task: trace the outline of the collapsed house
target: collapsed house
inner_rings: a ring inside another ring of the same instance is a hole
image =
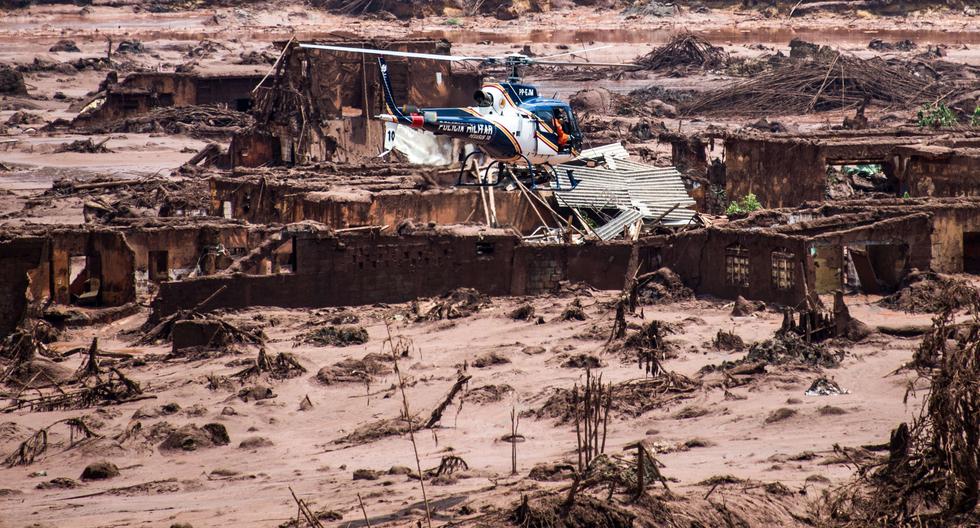
[[[257,91],[254,112],[257,122],[255,127],[236,136],[229,147],[232,166],[299,165],[325,161],[350,162],[378,156],[381,151],[384,124],[371,117],[384,112],[378,62],[363,54],[304,48],[289,42],[273,74]],[[395,100],[400,104],[416,104],[433,107],[465,106],[471,103],[473,94],[482,85],[482,74],[447,61],[410,61],[402,57],[391,57],[386,60]],[[390,42],[370,41],[343,41],[328,44],[430,54],[450,54],[450,44],[446,41],[422,40],[395,40]],[[462,147],[459,142],[406,130],[417,150],[419,142],[426,145],[421,157],[452,162]]]
[[[801,134],[714,130],[688,135],[670,132],[661,133],[660,140],[671,143],[673,162],[688,176],[701,184],[695,195],[701,207],[706,208],[753,193],[764,207],[794,207],[806,202],[873,194],[884,196],[940,197],[975,196],[980,188],[980,134],[969,132],[941,133],[929,129],[901,128],[852,131],[840,130]],[[871,166],[877,177],[860,185],[842,181],[845,168],[859,165]],[[845,183],[843,190],[835,186],[839,183]]]
[[[245,112],[251,109],[253,102],[253,90],[263,80],[263,75],[251,71],[240,73],[223,73],[135,72],[128,75],[121,81],[116,82],[115,72],[109,74],[99,93],[92,97],[75,118],[72,125],[78,128],[95,128],[120,120],[147,113],[156,108],[210,105],[224,105],[234,111]]]
[[[388,226],[394,228],[408,220],[425,224],[432,223],[444,225],[459,224],[470,222],[512,228],[522,234],[529,234],[541,224],[530,203],[521,192],[495,189],[483,191],[471,188],[430,188],[423,169],[402,164],[384,165],[373,166],[335,167],[296,171],[289,173],[257,169],[252,171],[239,169],[236,176],[215,175],[210,178],[211,198],[211,214],[261,224],[286,224],[307,221],[313,221],[335,229]],[[494,212],[490,214],[483,204],[489,194],[493,194]]]
[[[151,292],[151,284],[220,272],[248,256],[267,239],[267,228],[216,219],[203,222],[191,222],[183,219],[136,221],[129,225],[99,226],[48,226],[8,230],[0,242],[0,318],[0,334],[10,331],[21,321],[29,304],[42,305],[54,304],[96,308],[118,307],[135,302],[137,298]],[[244,270],[254,273],[277,270],[279,261],[272,255]]]

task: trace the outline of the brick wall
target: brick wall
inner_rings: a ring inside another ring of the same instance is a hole
[[[190,308],[225,287],[206,307],[210,309],[221,307],[236,308],[257,305],[304,307],[359,305],[381,302],[405,302],[416,298],[440,295],[460,287],[472,288],[490,295],[521,295],[553,290],[560,280],[584,281],[598,288],[621,289],[632,250],[628,244],[602,244],[573,247],[522,245],[517,237],[503,231],[467,234],[420,233],[406,236],[390,235],[348,234],[340,237],[302,234],[295,238],[296,273],[265,276],[245,275],[210,277],[163,283],[155,304],[156,316],[167,315],[181,308]]]

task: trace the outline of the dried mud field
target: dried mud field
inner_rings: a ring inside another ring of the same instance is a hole
[[[543,294],[488,296],[467,288],[405,302],[317,308],[270,307],[254,297],[249,307],[205,309],[203,301],[161,318],[153,313],[158,284],[146,285],[145,272],[136,300],[111,313],[38,301],[0,346],[0,527],[379,527],[383,526],[672,527],[855,526],[977,526],[977,428],[980,369],[977,275],[958,273],[881,293],[807,294],[802,306],[727,299],[685,289],[676,277],[606,290],[567,280]],[[19,66],[28,94],[0,94],[0,240],[31,237],[49,224],[53,238],[76,227],[90,246],[112,220],[165,229],[160,207],[205,212],[217,198],[196,156],[255,123],[246,113],[213,107],[202,116],[85,128],[70,124],[112,71],[261,76],[270,72],[286,40],[446,39],[459,54],[530,53],[542,55],[601,45],[581,57],[596,62],[653,61],[657,50],[687,31],[712,45],[693,49],[743,66],[688,69],[681,62],[616,74],[597,69],[532,68],[526,75],[543,92],[566,100],[588,89],[612,99],[597,102],[582,95],[575,107],[598,144],[623,141],[649,163],[670,165],[673,147],[656,134],[779,126],[796,134],[827,129],[855,116],[855,104],[819,111],[795,112],[796,100],[780,95],[729,113],[713,108],[692,116],[674,108],[722,87],[775,54],[788,55],[793,38],[863,59],[909,59],[934,52],[964,72],[954,82],[980,90],[980,19],[977,5],[914,5],[901,15],[860,8],[839,12],[805,7],[800,14],[758,6],[643,3],[650,11],[630,12],[629,5],[555,5],[541,13],[503,6],[472,17],[455,6],[405,19],[368,10],[372,2],[327,2],[333,9],[292,2],[95,2],[85,6],[61,2],[0,11],[0,65]],[[787,319],[818,305],[840,323],[834,336],[808,342]],[[916,107],[881,103],[868,106],[867,117],[890,127],[914,121]],[[244,231],[281,230],[288,221],[253,222],[233,220]],[[214,333],[204,345],[178,349],[179,340],[200,330]],[[868,48],[871,40],[915,42],[914,51]],[[266,178],[262,166],[251,173],[226,170],[221,176]],[[896,97],[920,97],[914,77]],[[78,51],[49,51],[66,38]],[[670,97],[636,93],[653,85]],[[613,271],[596,269],[597,282]],[[502,273],[490,265],[479,274]]]

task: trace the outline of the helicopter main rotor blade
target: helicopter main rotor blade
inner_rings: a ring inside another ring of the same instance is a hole
[[[592,51],[614,47],[610,44],[606,45],[589,48],[578,50],[572,50],[560,53],[538,57],[531,59],[533,60],[537,58],[542,59],[549,59],[561,56],[587,52]]]
[[[362,48],[312,44],[298,44],[301,48],[360,53],[375,55],[380,55],[402,57],[439,60],[455,62],[462,61],[483,61],[484,57],[475,57],[448,55],[407,52]]]
[[[545,65],[570,66],[583,66],[590,67],[594,66],[601,67],[637,67],[641,65],[630,63],[606,63],[584,62],[558,61],[540,61],[534,60],[530,64]]]

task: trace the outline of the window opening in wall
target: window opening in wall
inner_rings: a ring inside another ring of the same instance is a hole
[[[98,304],[101,283],[97,255],[93,256],[81,255],[83,256],[70,256],[69,261],[69,295],[71,304],[84,305],[94,305]]]
[[[169,255],[168,251],[149,251],[148,256],[148,276],[151,281],[165,281],[169,280]]]
[[[71,256],[69,262],[69,284],[74,284],[81,275],[86,272],[87,264],[87,257],[83,255],[78,256]],[[81,280],[87,280],[87,275]]]
[[[793,277],[793,263],[795,255],[784,249],[772,251],[771,262],[772,260],[772,284],[775,289],[780,290],[789,290],[793,288],[794,284]]]
[[[734,244],[726,248],[725,262],[726,270],[726,280],[728,284],[740,287],[749,287],[749,254],[748,249],[738,244]]]
[[[489,242],[477,242],[476,245],[476,254],[479,256],[488,256],[493,254],[495,249],[495,243]]]

